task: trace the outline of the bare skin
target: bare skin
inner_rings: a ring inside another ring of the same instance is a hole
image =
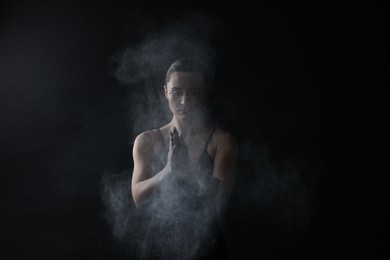
[[[185,72],[172,72],[170,79],[164,87],[164,92],[173,116],[171,122],[160,128],[164,140],[165,146],[161,142],[161,135],[156,129],[142,133],[136,137],[133,148],[134,167],[131,188],[134,201],[138,207],[155,192],[157,192],[163,181],[179,177],[184,178],[191,183],[195,174],[192,170],[201,157],[208,138],[213,130],[213,125],[205,119],[203,112],[204,106],[207,99],[207,86],[200,74]],[[202,180],[211,199],[216,203],[218,208],[223,208],[234,188],[235,182],[235,168],[237,156],[237,145],[234,136],[225,130],[216,129],[207,147],[207,152],[214,161],[213,176],[202,175]],[[166,165],[160,172],[153,172],[151,165],[158,159],[157,155],[165,152],[165,147],[169,147]]]

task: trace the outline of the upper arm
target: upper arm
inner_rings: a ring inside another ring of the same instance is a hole
[[[151,147],[146,134],[142,133],[136,137],[133,147],[133,159],[134,165],[132,179],[132,190],[136,184],[146,179],[150,178],[150,167],[153,154],[153,151]]]
[[[221,132],[216,139],[217,143],[216,152],[214,158],[214,165],[213,176],[223,182],[227,187],[229,191],[232,191],[235,185],[235,178],[237,155],[237,143],[235,137],[230,133],[225,131],[221,131]]]

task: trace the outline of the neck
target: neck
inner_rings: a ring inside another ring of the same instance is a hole
[[[183,137],[194,134],[202,132],[207,128],[208,124],[207,125],[207,120],[203,118],[191,121],[192,122],[185,122],[178,120],[174,115],[173,118],[170,124],[171,124],[171,128],[176,127],[177,131],[183,135]]]

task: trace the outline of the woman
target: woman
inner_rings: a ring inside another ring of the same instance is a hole
[[[218,225],[218,220],[234,188],[235,182],[235,168],[237,152],[236,140],[232,134],[215,126],[208,116],[206,106],[211,82],[207,69],[199,62],[193,60],[183,59],[174,62],[167,71],[164,88],[164,92],[173,116],[171,122],[161,128],[142,133],[136,137],[133,149],[134,168],[131,187],[133,199],[137,207],[147,207],[153,215],[151,224],[144,241],[142,256],[145,259],[221,259],[227,257],[226,247]]]

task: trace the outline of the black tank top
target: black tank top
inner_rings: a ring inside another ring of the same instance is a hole
[[[207,174],[211,176],[212,176],[213,172],[213,165],[214,161],[209,154],[207,150],[209,144],[217,128],[214,128],[212,132],[210,134],[206,142],[205,146],[201,155],[199,159],[194,165],[198,173]],[[164,141],[164,137],[160,129],[157,129],[160,135],[160,139],[164,149],[163,153],[159,156],[158,165],[159,166],[155,166],[155,168],[160,170],[156,171],[158,172],[165,166],[167,158],[168,151],[168,147],[166,145]]]
[[[223,236],[219,229],[217,221],[217,214],[213,205],[214,205],[209,197],[191,192],[191,187],[187,183],[171,184],[168,184],[170,191],[160,193],[160,197],[155,197],[152,208],[152,219],[148,231],[144,240],[142,251],[142,259],[205,259],[227,259],[227,254],[226,247]],[[194,166],[199,170],[196,174],[206,174],[212,177],[213,171],[213,160],[206,150],[216,129],[214,129],[208,138],[203,151],[198,161]],[[157,167],[162,169],[166,163],[166,156],[168,152],[168,148],[165,144],[163,136],[159,128],[158,129],[164,149],[165,156],[161,156]]]

